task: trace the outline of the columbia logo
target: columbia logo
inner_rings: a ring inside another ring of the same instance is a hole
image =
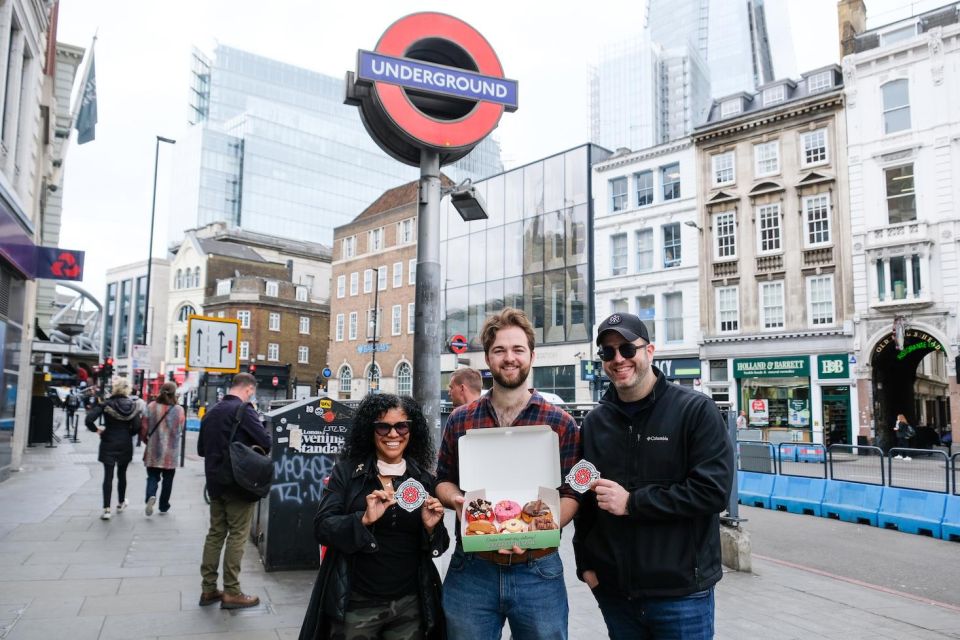
[[[667,441],[670,439],[666,436],[649,436],[645,439],[648,441]]]

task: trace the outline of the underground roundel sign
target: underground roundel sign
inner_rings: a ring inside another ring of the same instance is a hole
[[[449,347],[452,352],[456,354],[463,354],[467,349],[468,343],[464,335],[458,334],[451,337],[450,340]]]
[[[503,69],[493,48],[481,34],[462,20],[442,13],[424,12],[408,15],[398,20],[385,31],[373,51],[358,51],[357,73],[348,75],[346,103],[359,107],[365,125],[379,145],[394,158],[411,165],[419,165],[421,149],[441,152],[441,164],[448,164],[464,156],[495,129],[503,112],[517,110],[518,82],[504,78]]]

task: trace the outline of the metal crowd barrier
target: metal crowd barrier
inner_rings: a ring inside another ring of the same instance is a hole
[[[736,442],[737,452],[737,470],[769,474],[776,474],[776,453],[773,445],[769,442],[749,441],[738,441]]]
[[[953,494],[960,496],[960,451],[951,457],[951,466],[953,481]]]
[[[828,447],[828,463],[830,479],[836,480],[882,486],[886,485],[886,470],[883,451],[878,447],[835,444]]]
[[[826,450],[823,444],[800,443],[790,443],[784,442],[778,444],[778,475],[827,479]]]
[[[887,460],[887,467],[890,487],[921,490],[939,493],[950,493],[950,474],[949,461],[945,453],[937,450],[902,448],[891,448]]]

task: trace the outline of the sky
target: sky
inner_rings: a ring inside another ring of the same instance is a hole
[[[62,247],[87,251],[83,287],[98,298],[104,297],[105,269],[147,259],[156,135],[176,139],[187,130],[191,51],[194,46],[209,55],[217,42],[337,77],[354,68],[357,49],[372,49],[383,31],[396,19],[416,11],[437,10],[454,15],[471,24],[488,39],[501,60],[507,77],[520,81],[520,109],[504,115],[494,136],[501,142],[505,166],[517,166],[588,141],[588,70],[602,44],[628,37],[642,30],[646,1],[606,0],[595,3],[562,0],[529,2],[488,0],[482,3],[451,0],[437,4],[407,0],[336,2],[324,0],[167,0],[161,3],[124,0],[61,0],[57,40],[87,48],[95,35],[98,122],[95,141],[79,146],[73,133],[65,161]],[[765,0],[787,4],[796,70],[801,72],[838,61],[835,0]],[[165,257],[169,194],[178,187],[170,179],[174,155],[169,145],[160,145],[153,257]],[[947,0],[866,0],[869,26],[883,24],[942,3]],[[773,38],[786,30],[780,25],[770,30]]]

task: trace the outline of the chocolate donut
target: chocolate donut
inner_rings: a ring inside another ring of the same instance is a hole
[[[552,514],[549,513],[545,515],[535,517],[531,523],[531,530],[553,530],[558,528],[558,526],[553,519]]]
[[[521,513],[521,517],[525,522],[530,523],[537,517],[547,515],[553,515],[548,505],[543,501],[538,499],[527,503],[523,508]]]

